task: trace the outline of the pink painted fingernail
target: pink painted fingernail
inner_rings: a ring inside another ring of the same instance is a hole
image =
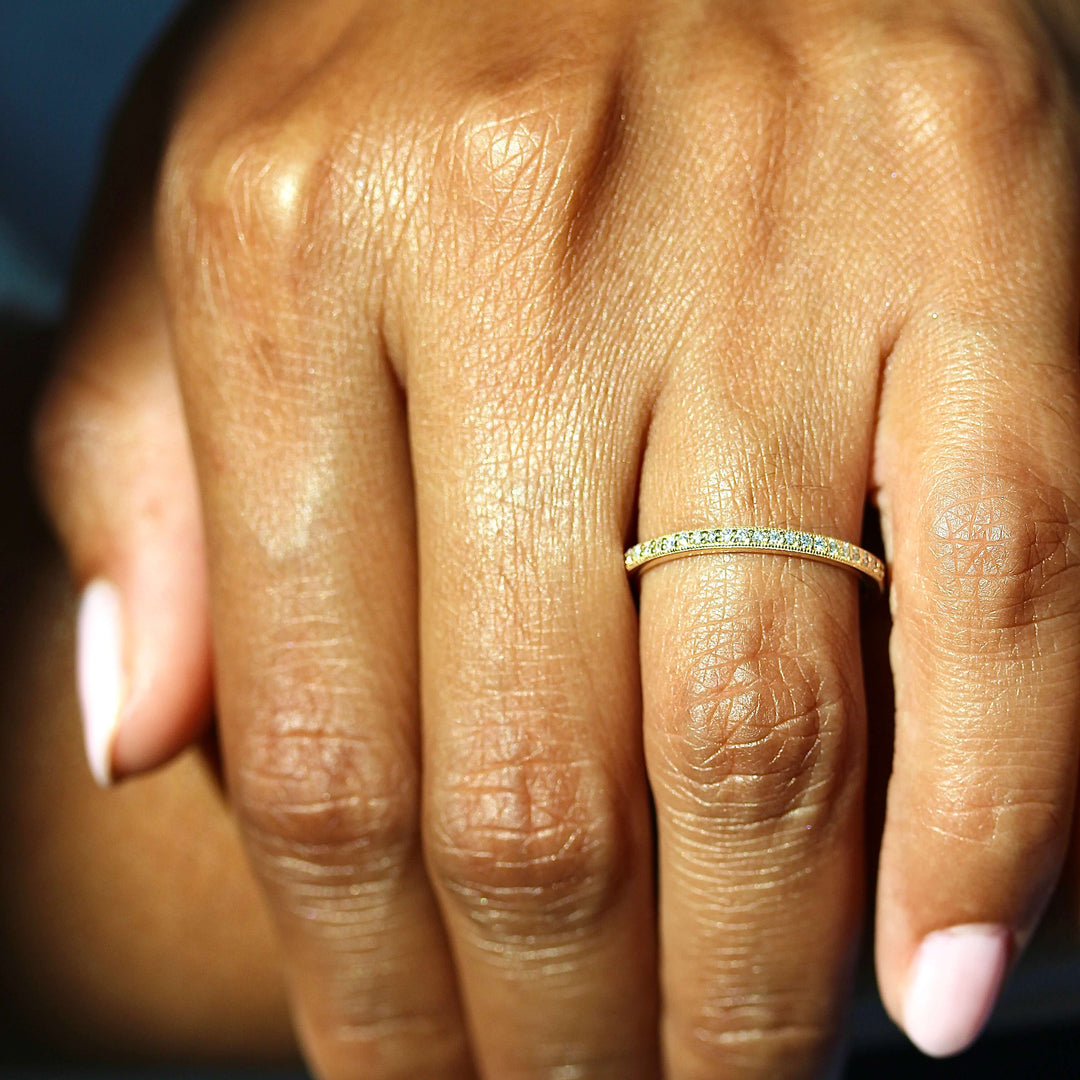
[[[1010,935],[1005,927],[992,924],[968,924],[930,933],[923,939],[912,963],[904,1007],[904,1026],[909,1037],[920,1050],[933,1057],[945,1057],[966,1049],[978,1036],[989,1017],[998,996],[1007,969]]]
[[[82,713],[86,754],[94,778],[101,787],[108,787],[112,781],[112,753],[126,686],[123,662],[122,600],[116,586],[99,578],[89,584],[82,595],[78,612],[76,641],[78,694]]]

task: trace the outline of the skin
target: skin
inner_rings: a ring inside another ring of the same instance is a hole
[[[21,544],[19,583],[4,581],[10,602],[0,684],[0,771],[0,809],[13,826],[0,836],[0,859],[21,869],[5,879],[0,918],[0,946],[6,959],[0,988],[7,1052],[15,1036],[30,1055],[64,1055],[75,1061],[204,1063],[293,1068],[296,1050],[288,1018],[284,972],[270,916],[244,854],[234,817],[221,789],[212,741],[191,749],[163,767],[107,793],[96,789],[83,763],[70,658],[76,601],[58,558],[38,532],[7,534]],[[1075,842],[1069,868],[1032,947],[1059,963],[1064,950],[1075,950],[1080,909],[1080,862]],[[873,641],[879,629],[868,610],[870,625],[863,653],[879,660]],[[165,956],[170,978],[160,977]]]
[[[135,169],[102,242],[36,437],[42,487],[78,578],[108,577],[124,595],[129,692],[114,753],[119,775],[147,769],[198,735],[210,704],[210,646],[227,792],[280,935],[296,1027],[310,1064],[323,1077],[814,1077],[828,1065],[842,1019],[862,904],[866,730],[855,577],[835,567],[775,556],[693,557],[649,570],[632,589],[620,557],[632,540],[712,523],[776,523],[857,539],[867,497],[878,505],[889,566],[897,735],[877,884],[876,955],[882,999],[898,1022],[915,950],[928,932],[967,923],[1001,924],[1021,950],[1060,875],[1072,819],[1080,689],[1080,428],[1073,100],[1056,42],[1068,41],[1064,13],[1003,0],[886,3],[369,3],[234,4],[176,73],[155,188]]]

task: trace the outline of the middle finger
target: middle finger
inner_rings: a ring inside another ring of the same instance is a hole
[[[427,378],[411,399],[421,567],[421,675],[424,730],[426,850],[453,946],[481,1073],[492,1077],[575,1075],[627,1080],[657,1076],[656,984],[651,825],[641,750],[636,617],[622,566],[623,532],[632,507],[635,451],[627,447],[628,434],[604,423],[603,409],[579,388],[535,394],[528,374],[511,386],[439,387]],[[552,358],[505,322],[495,340],[466,335],[431,346],[434,369],[536,371]],[[430,421],[437,403],[459,402],[449,425]],[[454,320],[469,328],[491,325],[483,316]],[[443,348],[452,349],[457,364],[439,363]]]

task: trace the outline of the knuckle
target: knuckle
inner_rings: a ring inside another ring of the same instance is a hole
[[[693,1080],[724,1076],[761,1076],[812,1075],[814,1062],[823,1067],[831,1042],[831,1030],[817,1021],[803,1021],[794,1015],[797,1006],[788,1000],[770,1000],[767,995],[749,993],[741,1001],[703,1002],[673,1023],[670,1035],[671,1056],[678,1075]]]
[[[538,924],[569,932],[609,910],[627,874],[630,854],[624,819],[612,782],[598,766],[571,753],[561,756],[546,741],[513,730],[506,725],[488,725],[475,740],[470,760],[484,763],[442,773],[432,804],[425,843],[433,873],[450,898],[489,934],[506,938],[537,931]]]
[[[742,618],[720,620],[703,611],[668,683],[648,745],[649,756],[676,806],[691,816],[747,824],[774,822],[800,810],[826,819],[841,796],[845,777],[850,776],[857,748],[851,734],[854,695],[831,655],[839,655],[839,639],[828,648],[829,631],[820,622],[815,632],[826,639],[826,649],[802,647],[789,637],[767,610],[756,604]]]
[[[956,632],[966,641],[983,642],[986,634],[1029,628],[1064,609],[1059,602],[1064,584],[1076,591],[1080,509],[1062,489],[1034,482],[1013,483],[999,474],[968,469],[940,470],[923,498],[917,529],[925,588],[918,591],[925,614],[942,633]]]
[[[459,92],[452,102],[443,103],[433,120],[435,150],[429,181],[436,215],[450,222],[456,258],[465,260],[473,273],[502,274],[509,262],[534,270],[521,276],[520,288],[535,288],[544,275],[538,272],[551,253],[553,238],[566,228],[566,211],[581,199],[580,188],[594,185],[590,164],[596,156],[597,127],[611,114],[604,102],[610,95],[611,72],[591,54],[570,57],[552,35],[545,34],[531,44],[527,56],[511,52],[481,71],[457,72]]]
[[[244,733],[238,767],[230,780],[241,826],[273,874],[275,869],[294,886],[309,878],[311,883],[332,886],[335,879],[352,885],[391,879],[401,873],[418,848],[418,778],[416,765],[401,748],[378,736],[321,729],[315,721],[299,721],[293,717],[257,727]]]
[[[1022,788],[1006,770],[984,767],[972,772],[970,752],[964,755],[963,768],[958,760],[947,777],[918,808],[912,839],[922,850],[928,837],[946,850],[978,859],[987,879],[1005,882],[1010,901],[1019,909],[1048,894],[1060,872],[1061,861],[1071,830],[1067,796],[1061,791],[1046,790],[1035,792]]]
[[[447,184],[459,206],[467,208],[469,220],[477,232],[497,236],[524,231],[541,216],[558,181],[558,165],[552,144],[558,137],[556,112],[552,104],[526,99],[520,93],[513,102],[501,97],[494,100],[471,100],[448,127],[443,161]]]
[[[953,842],[1000,850],[1014,867],[1017,853],[1044,853],[1059,850],[1070,825],[1061,801],[1048,795],[1044,798],[1025,796],[986,769],[973,777],[968,766],[961,780],[936,786],[919,816],[920,827]]]
[[[879,88],[904,141],[900,144],[933,158],[943,156],[975,170],[986,168],[988,153],[1018,148],[1059,107],[1060,97],[1051,67],[1040,61],[1036,47],[1027,34],[998,15],[983,13],[960,16],[953,14],[933,21],[920,17],[906,24],[901,32],[892,36],[887,62],[878,69]]]
[[[268,120],[264,124],[243,126],[220,136],[207,146],[196,136],[177,135],[166,156],[159,202],[170,234],[183,237],[193,228],[199,235],[254,256],[262,252],[282,253],[297,246],[327,175],[322,152],[316,141],[299,136],[292,126],[279,126]]]

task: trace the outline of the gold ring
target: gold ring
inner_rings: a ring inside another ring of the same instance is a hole
[[[745,526],[688,530],[670,534],[637,544],[626,551],[624,558],[626,570],[632,572],[669,560],[699,553],[725,553],[758,552],[786,554],[833,564],[861,573],[874,580],[880,589],[884,590],[885,564],[870,552],[852,543],[815,533],[771,527]]]

